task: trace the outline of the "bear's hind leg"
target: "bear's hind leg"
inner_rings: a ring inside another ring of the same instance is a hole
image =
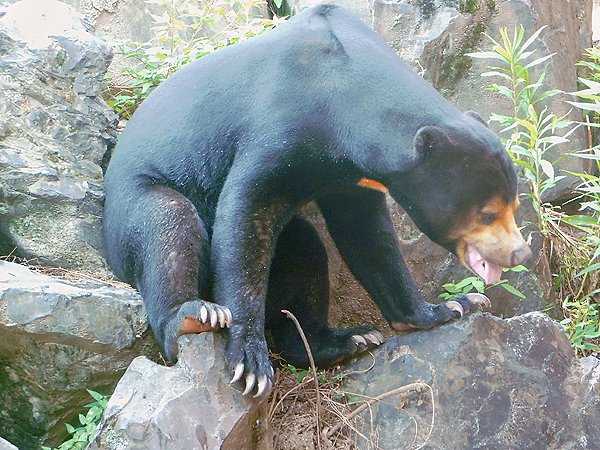
[[[276,349],[288,363],[301,367],[308,367],[309,363],[308,355],[295,324],[281,312],[282,308],[291,311],[297,318],[308,340],[316,365],[320,368],[331,366],[356,353],[383,343],[383,336],[371,326],[364,326],[345,329],[330,328],[327,322],[329,302],[329,282],[327,254],[325,248],[313,226],[303,219],[295,217],[282,232],[278,238],[269,276],[266,309],[267,322],[266,326],[271,332]]]
[[[136,199],[135,213],[122,218],[130,232],[123,233],[134,249],[128,269],[124,271],[129,282],[135,285],[143,298],[151,327],[167,359],[174,362],[177,354],[177,338],[183,334],[217,330],[231,324],[232,319],[230,311],[226,308],[204,300],[208,297],[210,275],[208,257],[210,243],[207,233],[194,205],[184,196],[171,188],[163,186],[150,186]]]

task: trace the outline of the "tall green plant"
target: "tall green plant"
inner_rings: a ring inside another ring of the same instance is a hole
[[[501,30],[501,43],[490,38],[494,46],[492,51],[472,54],[475,58],[490,58],[502,62],[500,66],[492,68],[481,76],[501,78],[505,84],[492,84],[487,87],[511,100],[513,107],[513,116],[492,115],[491,119],[503,125],[502,134],[510,133],[509,137],[503,139],[515,163],[523,167],[523,172],[529,183],[533,206],[537,213],[537,227],[554,250],[552,255],[560,272],[556,274],[555,289],[562,299],[561,303],[566,316],[562,323],[569,336],[576,352],[583,354],[600,349],[592,340],[600,337],[600,320],[597,306],[592,297],[600,293],[597,271],[600,267],[600,239],[598,235],[598,221],[600,213],[600,184],[597,176],[589,174],[571,174],[581,176],[582,183],[578,188],[582,214],[567,215],[544,203],[541,196],[562,177],[555,174],[554,165],[565,156],[555,161],[549,161],[546,156],[549,149],[556,145],[568,142],[569,137],[579,125],[549,112],[540,102],[559,93],[559,90],[540,90],[546,75],[547,64],[535,82],[531,78],[530,69],[545,63],[553,56],[549,55],[530,60],[535,52],[528,50],[544,28],[540,29],[524,42],[524,30],[515,28],[514,36],[510,38],[506,29]],[[569,102],[574,106],[594,111],[600,111],[600,83],[590,80],[580,79],[587,88],[577,93],[589,103]],[[576,157],[587,158],[599,164],[599,151],[582,150],[571,154]],[[599,61],[597,57],[592,64],[585,64],[589,68],[600,70]],[[563,135],[557,135],[557,129],[570,128]]]
[[[492,66],[481,76],[499,78],[504,84],[492,83],[486,87],[490,90],[496,92],[509,99],[513,107],[513,116],[493,114],[489,120],[498,122],[504,127],[501,131],[501,139],[515,162],[523,168],[523,173],[529,183],[530,191],[527,195],[532,199],[533,206],[537,214],[537,227],[542,234],[547,234],[546,220],[551,220],[546,212],[550,205],[544,204],[543,196],[546,191],[554,186],[563,176],[557,176],[553,166],[561,160],[549,161],[546,156],[548,151],[556,145],[568,142],[568,138],[576,127],[572,128],[562,135],[556,134],[559,129],[567,127],[573,124],[566,116],[558,117],[547,110],[540,102],[562,92],[558,90],[541,90],[546,75],[547,63],[553,54],[531,59],[537,50],[529,50],[544,28],[540,28],[524,42],[524,28],[515,26],[515,31],[512,39],[505,28],[500,30],[501,38],[500,43],[488,36],[493,45],[492,51],[472,53],[468,55],[474,58],[491,59],[501,62],[499,66]],[[546,63],[537,79],[532,79],[531,69],[540,66]]]

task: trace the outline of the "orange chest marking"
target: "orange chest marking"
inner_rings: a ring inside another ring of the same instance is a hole
[[[372,189],[377,190],[384,193],[389,194],[389,191],[386,186],[385,186],[381,183],[377,181],[365,178],[362,178],[358,183],[358,185],[364,187]]]

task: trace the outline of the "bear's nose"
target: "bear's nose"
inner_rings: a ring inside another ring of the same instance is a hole
[[[522,245],[513,251],[511,255],[511,267],[513,267],[521,264],[530,258],[532,254],[531,250],[527,244],[523,241]]]

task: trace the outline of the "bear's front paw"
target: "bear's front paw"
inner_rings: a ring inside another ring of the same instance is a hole
[[[247,395],[253,392],[256,386],[256,392],[253,397],[260,400],[261,402],[267,399],[271,391],[274,377],[274,371],[269,359],[267,344],[265,339],[254,336],[247,336],[236,338],[233,337],[236,330],[232,330],[228,344],[227,351],[227,357],[234,376],[230,382],[232,385],[243,379],[244,388],[243,395]]]
[[[469,293],[449,301],[444,304],[450,311],[453,311],[456,318],[460,318],[465,315],[478,310],[483,311],[484,308],[491,308],[491,303],[488,297],[480,293]]]
[[[437,305],[425,304],[425,307],[421,306],[415,315],[409,319],[404,321],[390,321],[392,328],[399,331],[406,331],[418,329],[428,329],[454,319],[458,319],[475,311],[482,310],[491,307],[491,303],[487,296],[479,293],[470,293],[455,298],[444,303]]]
[[[165,356],[174,363],[177,355],[177,340],[181,335],[191,333],[198,333],[218,330],[232,325],[232,315],[229,309],[223,306],[201,300],[193,300],[185,303],[180,306],[176,314],[167,321],[164,330],[164,346]]]

